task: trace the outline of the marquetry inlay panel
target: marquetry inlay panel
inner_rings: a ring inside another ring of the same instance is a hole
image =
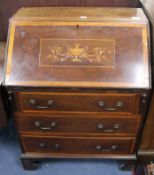
[[[59,65],[63,66],[68,65],[73,65],[78,66],[76,65],[83,66],[114,66],[115,58],[115,41],[113,40],[101,39],[102,40],[94,39],[58,39],[60,40],[54,39],[41,39],[40,44],[40,58],[39,62],[40,66],[44,66]]]

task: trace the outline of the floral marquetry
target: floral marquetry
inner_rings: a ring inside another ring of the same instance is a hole
[[[41,40],[40,51],[40,66],[62,65],[67,65],[94,66],[92,65],[99,66],[112,66],[114,65],[115,51],[115,44],[114,40],[97,40],[92,39],[86,40],[63,40],[43,39]]]

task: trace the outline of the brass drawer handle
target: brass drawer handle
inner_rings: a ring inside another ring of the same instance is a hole
[[[53,144],[52,148],[55,148],[53,149],[58,150],[60,147],[60,145],[56,143],[54,144]],[[44,149],[46,146],[47,145],[43,142],[40,142],[39,145],[40,148]]]
[[[53,145],[53,148],[57,150],[60,148],[60,145],[57,143]]]
[[[120,125],[119,124],[115,124],[113,125],[113,129],[105,129],[104,124],[100,123],[98,124],[97,125],[97,129],[101,131],[102,132],[106,133],[111,132],[116,132],[120,127]]]
[[[99,101],[98,103],[99,107],[104,107],[102,108],[106,111],[117,111],[118,109],[123,107],[123,102],[119,101],[113,106],[115,107],[106,107],[106,105],[104,101]]]
[[[40,106],[38,105],[36,100],[32,99],[30,99],[30,104],[33,108],[37,109],[41,109],[41,110],[50,108],[50,107],[54,105],[52,104],[54,104],[52,100],[48,100],[47,105],[48,106]]]
[[[55,121],[51,122],[50,127],[44,127],[40,125],[42,124],[38,121],[35,121],[34,124],[34,126],[39,128],[41,130],[48,131],[46,130],[51,130],[57,126],[57,123]]]
[[[40,149],[41,148],[45,148],[45,144],[46,143],[42,142],[40,143],[39,144]]]
[[[114,151],[117,150],[118,146],[117,148],[117,145],[112,145],[111,147],[107,148],[104,147],[100,145],[96,145],[96,149],[97,151],[101,151],[105,152],[108,151],[106,152],[110,151]]]

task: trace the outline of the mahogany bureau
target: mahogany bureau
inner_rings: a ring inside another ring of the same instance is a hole
[[[151,90],[151,84],[149,48],[149,25],[146,17],[141,9],[116,8],[22,8],[10,19],[7,54],[7,59],[5,69],[5,80],[4,82],[13,105],[14,115],[20,138],[23,153],[21,157],[22,162],[25,169],[37,169],[36,161],[45,158],[110,158],[131,160],[136,159],[136,152]]]

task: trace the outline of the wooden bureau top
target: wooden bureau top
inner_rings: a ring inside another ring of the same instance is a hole
[[[16,21],[96,21],[129,21],[134,22],[138,21],[139,22],[143,22],[147,21],[147,19],[141,8],[114,8],[88,7],[35,7],[23,8],[19,9],[15,15],[11,18],[11,20]]]
[[[149,47],[148,25],[148,21],[141,9],[117,8],[22,8],[11,18],[10,23],[8,46],[8,50],[5,79],[5,85],[8,86],[63,87],[109,88],[125,88],[150,89],[150,76],[149,55],[148,51]]]

